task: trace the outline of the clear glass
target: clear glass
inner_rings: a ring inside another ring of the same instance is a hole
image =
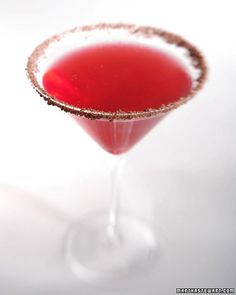
[[[88,282],[95,283],[103,283],[109,281],[120,280],[125,277],[127,279],[145,269],[150,265],[156,255],[158,243],[154,227],[144,219],[130,212],[120,208],[120,196],[119,192],[120,186],[120,182],[125,159],[124,155],[120,155],[116,157],[113,169],[111,174],[112,188],[110,206],[109,210],[103,210],[92,213],[79,219],[76,223],[72,225],[65,241],[65,249],[66,259],[73,272],[79,277]]]
[[[112,187],[110,209],[96,212],[80,218],[71,226],[66,237],[64,246],[66,261],[75,274],[84,280],[91,282],[103,282],[107,280],[129,277],[134,275],[150,266],[156,256],[158,245],[158,240],[155,233],[155,228],[141,217],[120,208],[120,182],[125,159],[123,154],[130,149],[160,121],[171,111],[186,102],[200,90],[206,78],[206,65],[203,57],[199,50],[181,37],[156,28],[122,24],[97,24],[73,29],[52,37],[38,46],[29,58],[27,66],[27,74],[35,90],[50,104],[55,105],[68,112],[87,132],[93,139],[107,151],[115,155],[116,161],[111,175]],[[181,97],[177,102],[154,109],[145,110],[140,112],[117,112],[113,113],[79,108],[62,102],[51,96],[42,87],[42,77],[47,67],[56,59],[66,52],[76,48],[103,42],[115,42],[113,41],[141,43],[157,47],[169,52],[183,62],[191,74],[193,82],[191,91],[187,97]]]

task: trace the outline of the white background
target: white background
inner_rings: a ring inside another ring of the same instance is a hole
[[[0,192],[0,295],[80,294],[84,295],[103,294],[141,295],[174,294],[177,287],[236,287],[236,142],[235,138],[236,114],[236,82],[235,1],[185,0],[145,1],[121,0],[117,1],[45,0],[38,1],[22,0],[0,0]],[[109,189],[109,162],[105,153],[64,113],[54,107],[49,107],[31,88],[24,71],[27,57],[38,43],[53,34],[78,25],[100,22],[119,21],[158,26],[182,35],[200,47],[205,54],[210,68],[209,80],[204,90],[191,102],[174,112],[130,152],[124,176],[122,204],[158,224],[162,252],[156,267],[142,279],[125,287],[109,285],[100,289],[85,284],[74,277],[64,264],[61,247],[65,231],[71,221],[89,210],[108,205]]]

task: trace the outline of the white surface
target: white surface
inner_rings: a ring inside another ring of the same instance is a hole
[[[0,132],[1,136],[0,149],[0,295],[81,294],[164,295],[175,294],[176,287],[236,287],[236,154],[235,124],[236,120],[236,77],[235,6],[235,1],[182,1],[124,1],[83,1],[79,0],[55,1],[8,0],[0,2],[0,79],[1,83]],[[162,249],[157,267],[142,279],[125,287],[111,286],[101,289],[86,285],[75,278],[65,266],[61,252],[61,245],[65,231],[71,220],[89,210],[107,205],[109,193],[108,171],[109,165],[104,152],[65,114],[43,102],[31,88],[25,76],[24,70],[27,57],[37,44],[52,34],[77,25],[101,21],[121,21],[155,25],[183,35],[202,49],[208,59],[210,75],[207,87],[190,103],[173,113],[139,144],[130,153],[124,178],[122,203],[158,224]]]

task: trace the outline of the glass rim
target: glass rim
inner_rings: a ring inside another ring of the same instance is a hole
[[[103,119],[112,121],[115,120],[129,120],[133,119],[153,117],[159,114],[166,113],[181,106],[192,98],[202,89],[207,77],[207,67],[205,59],[200,50],[181,36],[162,29],[150,26],[142,26],[133,24],[117,23],[97,23],[99,24],[79,26],[74,28],[52,36],[37,46],[29,57],[28,60],[26,69],[27,75],[33,87],[36,91],[50,105],[58,106],[63,111],[76,115],[85,117],[89,119]],[[37,63],[51,44],[58,42],[70,33],[89,32],[96,30],[109,30],[125,30],[129,33],[137,36],[141,36],[145,38],[160,38],[168,44],[186,49],[191,60],[191,64],[199,73],[198,77],[194,78],[191,89],[187,95],[179,98],[177,101],[155,108],[148,108],[141,111],[133,111],[125,112],[120,110],[115,112],[109,112],[87,108],[81,108],[64,102],[59,100],[54,96],[49,94],[39,83],[35,74],[38,72],[38,67]]]

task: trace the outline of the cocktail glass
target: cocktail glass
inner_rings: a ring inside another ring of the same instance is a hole
[[[160,121],[173,110],[190,100],[202,87],[206,79],[207,70],[205,60],[198,49],[180,36],[168,32],[157,28],[125,24],[100,24],[78,27],[54,36],[46,40],[35,49],[28,60],[27,73],[32,85],[39,95],[45,99],[49,105],[54,105],[67,112],[79,123],[96,142],[108,152],[115,155],[116,162],[112,175],[112,188],[110,209],[98,211],[81,218],[72,225],[66,237],[65,248],[65,256],[70,267],[79,277],[87,281],[102,282],[111,279],[137,274],[138,270],[142,270],[149,265],[156,255],[158,247],[158,241],[154,227],[141,217],[119,208],[119,184],[124,162],[124,153],[130,149]],[[155,47],[168,52],[184,63],[192,78],[192,87],[187,96],[181,97],[176,101],[157,108],[145,109],[141,111],[124,112],[119,110],[115,112],[107,112],[99,110],[81,108],[64,102],[49,94],[43,87],[42,78],[48,66],[59,57],[68,52],[75,49],[104,42],[116,42],[118,41],[139,43]]]

